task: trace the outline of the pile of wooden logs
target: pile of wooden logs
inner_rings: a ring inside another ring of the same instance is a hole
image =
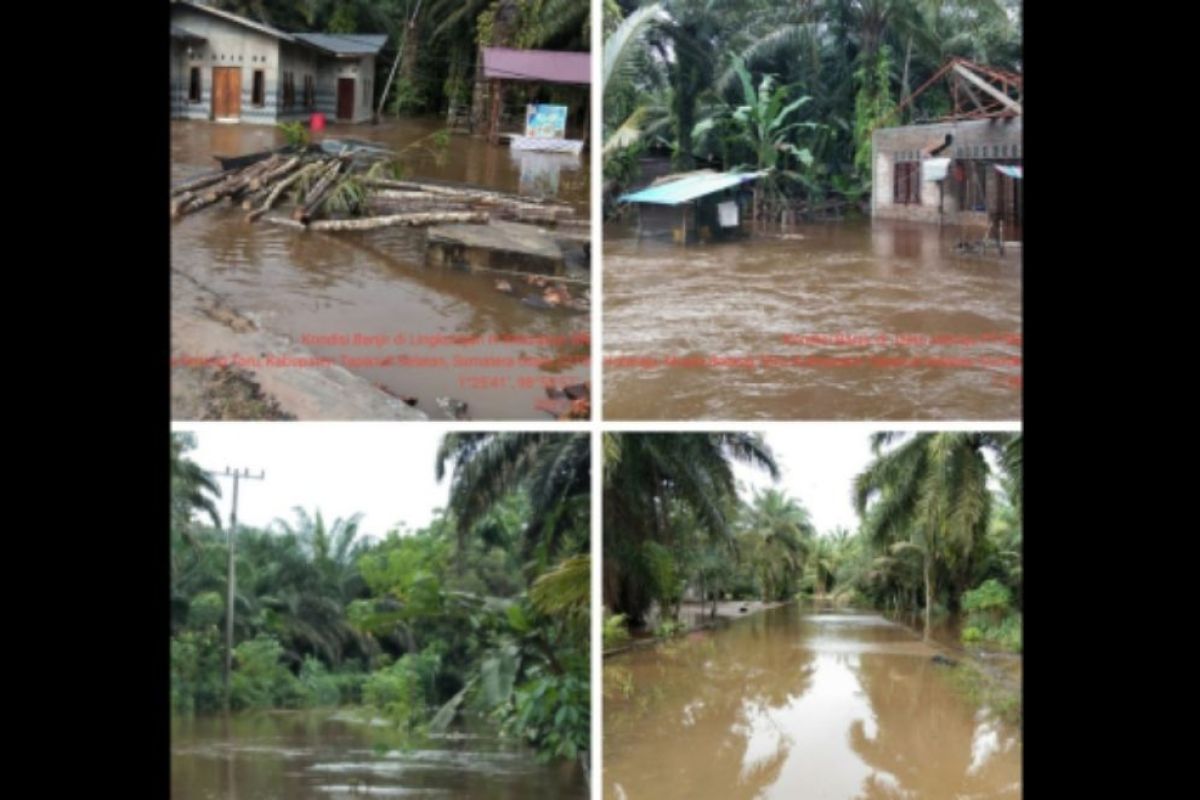
[[[291,203],[291,211],[288,217],[266,216],[266,222],[292,227],[324,231],[367,230],[398,225],[421,226],[448,223],[486,223],[493,218],[586,231],[586,221],[574,219],[576,211],[569,205],[504,193],[466,185],[451,185],[377,177],[349,154],[335,155],[316,153],[291,154],[276,153],[244,167],[201,176],[172,189],[171,217],[180,217],[206,208],[224,199],[248,212],[246,222],[257,221],[278,205]],[[333,212],[330,199],[340,194],[342,199]]]

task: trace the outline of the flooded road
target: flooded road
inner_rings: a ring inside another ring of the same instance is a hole
[[[424,231],[399,227],[359,233],[324,234],[244,222],[245,211],[223,203],[171,223],[171,267],[227,298],[227,303],[265,328],[284,333],[319,356],[331,358],[395,395],[417,397],[417,407],[434,419],[446,419],[435,398],[445,395],[468,402],[470,419],[549,419],[532,405],[545,397],[545,386],[578,383],[589,378],[588,314],[536,310],[495,289],[495,278],[424,267]],[[414,178],[468,182],[506,191],[557,197],[587,214],[589,177],[584,160],[514,152],[468,136],[452,136],[442,160],[423,152],[406,161]],[[272,127],[172,120],[171,125],[172,183],[217,168],[212,156],[255,152],[283,144],[282,135]],[[422,119],[371,125],[332,125],[324,136],[369,139],[397,149],[441,129],[441,120]],[[586,280],[586,270],[571,274]]]
[[[873,613],[811,612],[792,605],[761,613],[710,633],[699,632],[659,647],[636,650],[604,660],[604,797],[612,800],[695,798],[863,799],[977,800],[1021,797],[1021,742],[1019,732],[971,705],[950,685],[949,668],[931,662],[932,651],[916,634]]]
[[[1011,250],[1004,258],[957,255],[954,248],[961,232],[957,227],[897,222],[862,220],[798,225],[790,239],[764,238],[683,247],[660,239],[637,239],[634,227],[611,225],[604,229],[604,415],[611,419],[818,419],[822,420],[957,419],[1013,420],[1020,417],[1021,262]],[[737,359],[713,365],[712,358]]]
[[[171,800],[345,800],[364,797],[461,798],[468,800],[501,800],[569,798],[583,800],[588,794],[581,770],[573,763],[540,766],[529,753],[503,748],[493,739],[474,737],[441,739],[404,750],[393,749],[372,726],[342,720],[329,712],[273,712],[236,715],[227,720],[217,717],[172,720]]]

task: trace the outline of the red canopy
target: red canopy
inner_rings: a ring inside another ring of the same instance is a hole
[[[590,53],[580,52],[525,50],[491,47],[484,47],[483,52],[485,78],[489,79],[563,83],[572,84],[590,84],[591,73]]]

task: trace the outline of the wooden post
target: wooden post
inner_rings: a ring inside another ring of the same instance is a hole
[[[501,83],[498,79],[491,82],[491,98],[490,117],[488,133],[488,142],[493,145],[498,144],[501,99],[502,95]]]

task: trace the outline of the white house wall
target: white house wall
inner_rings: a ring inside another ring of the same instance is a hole
[[[180,109],[178,116],[193,119],[210,119],[212,112],[212,68],[217,67],[241,67],[240,121],[273,123],[275,119],[277,75],[279,66],[279,41],[272,37],[209,14],[182,6],[172,6],[171,23],[207,40],[203,43],[181,44],[186,54],[180,82],[172,82],[172,110]],[[201,99],[199,103],[187,102],[191,67],[200,67],[201,81]],[[252,104],[253,73],[260,69],[264,71],[264,105],[258,108]]]
[[[355,99],[352,122],[369,122],[373,114],[375,57],[371,56],[339,59],[303,45],[285,42],[238,24],[186,6],[173,5],[170,23],[207,40],[201,43],[187,43],[173,39],[171,51],[171,114],[173,118],[208,120],[212,118],[212,67],[238,66],[242,68],[241,84],[240,121],[246,123],[273,124],[280,120],[303,120],[316,111],[324,113],[332,123],[336,118],[338,77],[355,79]],[[283,74],[286,70],[294,73],[295,101],[291,109],[283,109]],[[254,71],[264,70],[264,103],[260,108],[252,104]],[[190,67],[200,67],[201,97],[198,103],[189,102]],[[315,109],[304,106],[304,75],[313,75],[315,79]]]

